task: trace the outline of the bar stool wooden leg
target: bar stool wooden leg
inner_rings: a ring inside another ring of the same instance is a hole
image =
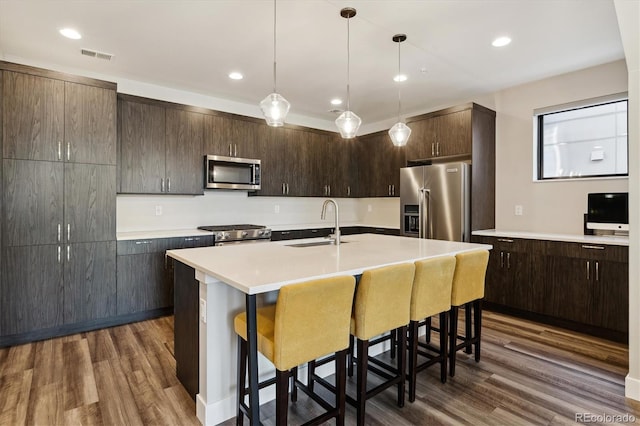
[[[238,336],[237,363],[238,366],[237,371],[237,401],[241,401],[244,400],[245,383],[246,373],[247,350],[245,341],[242,337]],[[240,408],[240,404],[238,404],[238,407],[236,419],[236,425],[239,426],[243,424],[243,413]]]
[[[457,306],[452,306],[450,313],[450,319],[449,342],[449,374],[452,378],[455,374],[456,347],[457,341],[458,315],[459,309]]]
[[[470,339],[472,335],[472,314],[471,316],[472,303],[468,303],[464,306],[465,318],[465,340]],[[470,341],[465,347],[465,353],[469,354],[473,353]]]
[[[291,401],[293,402],[297,402],[297,392],[298,390],[295,384],[298,377],[298,367],[294,367],[291,371],[291,384],[292,388],[291,395]]]
[[[475,341],[475,346],[474,350],[475,354],[475,361],[478,362],[480,361],[481,332],[482,305],[482,300],[477,300],[473,302],[474,308],[474,325],[475,331],[474,335]]]
[[[398,384],[398,407],[403,407],[405,400],[405,383],[406,379],[407,339],[407,326],[402,326],[400,329],[396,329],[399,341],[397,349],[398,351],[398,356],[397,365],[400,377],[400,381]]]
[[[409,375],[408,379],[409,385],[409,402],[415,402],[416,388],[417,365],[418,359],[418,329],[419,321],[411,321],[409,327],[409,338],[408,342],[410,355],[408,362]]]
[[[276,369],[276,425],[287,425],[288,403],[288,397],[289,371],[281,371]]]
[[[335,395],[336,399],[335,402],[338,409],[338,415],[335,423],[339,426],[344,426],[345,415],[346,409],[345,410],[346,400],[346,365],[348,350],[343,350],[336,355],[336,385],[337,387]]]
[[[348,376],[352,378],[354,370],[353,367],[354,361],[353,363],[354,355],[354,337],[351,335],[349,339],[349,344],[348,363],[347,367],[348,371]]]
[[[448,327],[448,320],[446,311],[439,314],[440,330],[440,351],[442,360],[441,363],[441,382],[446,384],[447,374],[447,359],[448,355],[447,348],[448,335],[447,331]]]
[[[368,353],[369,341],[365,340],[357,339],[357,391],[356,389],[357,396],[356,401],[357,399],[357,426],[363,426],[365,423],[365,419],[366,391],[367,383],[368,361]]]

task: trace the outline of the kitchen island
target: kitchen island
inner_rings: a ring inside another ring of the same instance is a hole
[[[257,425],[258,401],[273,398],[273,393],[257,392],[258,370],[271,374],[273,367],[266,361],[258,361],[255,326],[255,308],[261,304],[275,301],[275,292],[284,285],[312,279],[343,275],[359,275],[365,270],[383,266],[455,254],[477,249],[490,249],[492,245],[420,239],[372,234],[345,236],[339,246],[324,244],[327,240],[318,239],[196,248],[168,251],[167,255],[177,260],[175,289],[176,295],[176,324],[183,313],[178,299],[185,293],[191,294],[191,300],[197,294],[197,309],[189,315],[197,315],[198,365],[198,383],[196,399],[197,418],[205,425],[217,424],[236,415],[235,387],[236,381],[236,338],[233,328],[233,317],[244,309],[248,311],[249,376],[250,398]],[[195,288],[194,275],[198,285],[197,293]]]

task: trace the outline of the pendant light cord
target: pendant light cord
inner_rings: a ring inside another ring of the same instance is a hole
[[[401,56],[400,52],[401,46],[401,42],[398,42],[398,122],[400,122],[401,108],[401,87],[400,82],[401,84],[401,59],[400,61]]]
[[[274,88],[273,93],[277,93],[276,86],[276,25],[277,23],[276,18],[277,20],[276,5],[277,1],[275,0],[274,1],[274,21],[273,42],[274,49],[273,66],[273,84]]]
[[[347,111],[350,111],[350,28],[349,24],[350,18],[349,16],[347,19]]]

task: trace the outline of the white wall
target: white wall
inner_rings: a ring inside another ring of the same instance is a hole
[[[537,109],[627,91],[627,70],[624,60],[615,62],[553,77],[511,88],[495,93],[496,123],[496,228],[502,230],[573,234],[583,234],[583,215],[586,211],[587,192],[628,191],[628,179],[596,179],[573,181],[533,182],[534,172],[533,111]],[[523,216],[514,216],[514,205],[523,205]]]
[[[616,11],[628,69],[629,93],[629,175],[630,211],[629,284],[629,372],[626,378],[625,387],[625,395],[630,398],[640,400],[640,309],[640,264],[636,261],[640,256],[640,240],[638,230],[640,226],[640,1],[615,0]]]
[[[283,229],[301,227],[305,225],[318,226],[324,224],[329,228],[333,222],[333,215],[329,213],[325,222],[320,219],[321,207],[325,198],[267,197],[248,197],[246,191],[206,191],[205,196],[196,196],[160,195],[156,196],[132,195],[118,195],[117,200],[117,232],[183,229],[192,229],[202,225],[213,225],[250,223]],[[368,199],[336,199],[339,206],[341,224],[360,224],[370,226],[399,227],[399,203],[398,199],[376,198]],[[162,215],[156,215],[156,206],[161,207]]]

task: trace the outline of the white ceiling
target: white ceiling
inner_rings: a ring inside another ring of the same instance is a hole
[[[397,113],[397,84],[391,79],[397,72],[397,44],[390,40],[395,33],[407,33],[408,39],[402,46],[402,70],[410,78],[402,84],[403,115],[410,115],[538,79],[624,58],[613,0],[279,0],[277,31],[278,92],[291,101],[293,114],[329,121],[335,119],[329,99],[346,96],[346,20],[340,17],[340,9],[349,6],[357,8],[357,15],[351,19],[351,109],[369,123],[392,119]],[[255,105],[272,90],[273,8],[272,0],[83,0],[0,0],[0,58],[17,58],[83,72],[145,82],[232,101]],[[81,47],[116,55],[110,62],[80,55]],[[62,27],[74,27],[84,35],[81,40],[68,40],[57,33]],[[514,42],[501,50],[490,45],[494,37],[507,34]],[[226,75],[235,69],[246,75],[242,81],[231,81]]]

